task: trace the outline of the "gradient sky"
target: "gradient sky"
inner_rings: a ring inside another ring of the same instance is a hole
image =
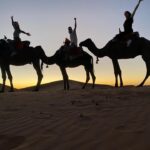
[[[5,35],[9,38],[13,38],[13,29],[10,17],[14,15],[14,20],[18,21],[22,30],[29,32],[32,36],[21,35],[21,40],[30,40],[32,46],[41,45],[43,48],[47,56],[53,55],[58,48],[62,45],[65,38],[69,36],[67,28],[70,26],[74,27],[74,22],[73,18],[76,17],[77,19],[77,33],[79,42],[84,40],[89,37],[93,39],[97,46],[97,47],[101,48],[111,39],[118,33],[119,26],[123,31],[123,23],[125,19],[123,14],[126,9],[132,12],[138,0],[0,0],[0,18],[1,22],[0,29],[0,38],[3,38],[3,35]],[[119,60],[120,65],[122,69],[124,84],[137,84],[142,81],[145,75],[146,71],[145,65],[140,55],[134,59],[123,60]],[[139,31],[140,35],[150,40],[150,22],[149,18],[150,10],[150,0],[144,0],[141,4],[134,18],[134,23],[133,27],[135,31]],[[31,65],[26,65],[18,67],[11,66],[11,68],[14,80],[14,87],[23,87],[35,84],[37,79],[36,73]],[[105,58],[100,59],[99,64],[94,64],[95,72],[97,79],[97,83],[106,84],[114,84],[114,76],[113,69],[111,61],[108,57],[103,57]],[[49,69],[44,68],[44,73],[43,83],[49,82],[62,79],[62,77],[58,66],[54,65],[47,68]],[[71,69],[67,69],[70,79],[81,81],[85,81],[85,73],[84,68],[82,66],[75,68]],[[95,56],[90,53],[86,48],[83,49],[88,52],[94,57],[94,62],[96,61]],[[150,79],[145,83],[150,85]],[[0,84],[2,79],[0,77]]]

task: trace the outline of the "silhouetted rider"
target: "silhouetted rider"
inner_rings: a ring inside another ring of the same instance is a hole
[[[77,47],[78,43],[77,34],[76,33],[77,23],[76,18],[74,18],[75,22],[74,29],[71,28],[73,27],[68,27],[68,31],[70,35],[71,46],[72,45]]]
[[[132,33],[133,31],[132,26],[133,22],[133,18],[140,4],[140,2],[143,0],[139,0],[138,3],[135,8],[133,12],[132,13],[128,11],[125,11],[124,14],[126,18],[126,19],[123,25],[124,27],[124,32],[127,33]]]
[[[12,15],[11,17],[12,25],[14,29],[13,37],[15,42],[16,43],[21,42],[20,35],[22,33],[26,34],[26,35],[30,36],[30,33],[28,33],[20,29],[19,23],[16,21],[15,22]]]
[[[133,31],[132,25],[134,20],[133,19],[136,12],[140,4],[140,2],[143,0],[139,0],[138,3],[135,8],[133,12],[132,13],[128,11],[126,11],[125,10],[124,15],[126,19],[123,25],[124,29],[124,33],[123,31],[122,33],[119,28],[119,30],[121,33],[123,37],[124,35],[124,38],[128,38],[128,35],[129,37],[131,33],[132,35]],[[129,39],[127,42],[127,46],[129,46],[130,45],[132,41]]]

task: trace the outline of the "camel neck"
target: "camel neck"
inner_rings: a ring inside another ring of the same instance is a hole
[[[48,57],[48,63],[46,64],[51,65],[56,63],[56,59],[55,56],[50,56],[52,57]]]
[[[95,46],[94,42],[91,41],[89,45],[88,44],[88,49],[95,55],[99,57],[104,57],[105,55],[104,54],[105,50],[102,50],[105,48],[99,49],[98,49],[96,45]]]

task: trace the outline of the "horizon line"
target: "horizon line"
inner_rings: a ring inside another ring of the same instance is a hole
[[[30,84],[20,84],[14,85],[14,88],[20,90],[20,89],[29,88],[36,86],[36,84],[32,83]],[[94,83],[96,84],[94,85],[103,85],[110,86],[114,86],[115,83],[109,82],[102,82],[98,81]],[[127,82],[123,85],[126,86],[135,86],[139,85],[135,82],[137,81],[131,81]],[[41,87],[42,85],[51,84],[57,82],[61,82],[64,80],[54,80],[56,81],[45,82],[41,83]],[[84,81],[80,81],[71,79],[68,81],[72,81],[77,82],[82,84],[83,82],[84,84]],[[149,86],[150,84],[147,83],[143,86]],[[6,82],[6,86],[10,87],[11,86],[7,83]],[[87,83],[90,84],[92,84],[92,82]],[[3,84],[1,83],[0,83],[1,86]]]

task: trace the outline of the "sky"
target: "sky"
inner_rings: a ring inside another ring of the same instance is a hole
[[[74,17],[78,18],[77,19],[77,31],[78,41],[80,42],[88,38],[90,38],[94,41],[98,48],[101,48],[118,33],[119,28],[123,29],[124,15],[124,11],[128,10],[132,12],[138,1],[139,0],[70,0],[4,0],[0,0],[0,18],[1,22],[0,29],[0,39],[5,35],[9,38],[13,39],[13,29],[10,17],[14,15],[14,20],[18,21],[21,29],[31,34],[31,36],[22,35],[20,36],[22,40],[27,40],[31,41],[31,46],[35,46],[40,45],[42,46],[47,56],[52,56],[58,48],[62,45],[65,38],[69,38],[68,29],[67,31],[68,26],[74,27]],[[123,79],[125,85],[129,84],[136,85],[142,81],[145,76],[146,71],[145,64],[140,56],[133,59],[119,60],[120,68],[121,66]],[[135,32],[139,30],[140,36],[150,39],[150,22],[149,18],[150,10],[150,0],[143,0],[140,6],[135,15],[133,27]],[[12,73],[15,87],[18,88],[35,85],[37,80],[36,72],[31,65],[26,65],[24,66],[11,66]],[[114,85],[115,81],[114,75],[113,68],[111,61],[108,57],[100,58],[99,64],[94,63],[95,74],[97,78],[95,83]],[[58,66],[56,65],[52,65],[47,68],[44,67],[43,73],[44,77],[42,83],[46,83],[61,80],[62,76]],[[80,81],[85,81],[85,72],[83,66],[73,68],[66,68],[70,79]],[[84,50],[93,56],[95,62],[96,59],[94,55],[89,52],[85,47]],[[150,78],[145,84],[150,84]],[[0,83],[2,83],[2,79],[0,76]],[[8,86],[9,84],[8,80],[7,82]]]

